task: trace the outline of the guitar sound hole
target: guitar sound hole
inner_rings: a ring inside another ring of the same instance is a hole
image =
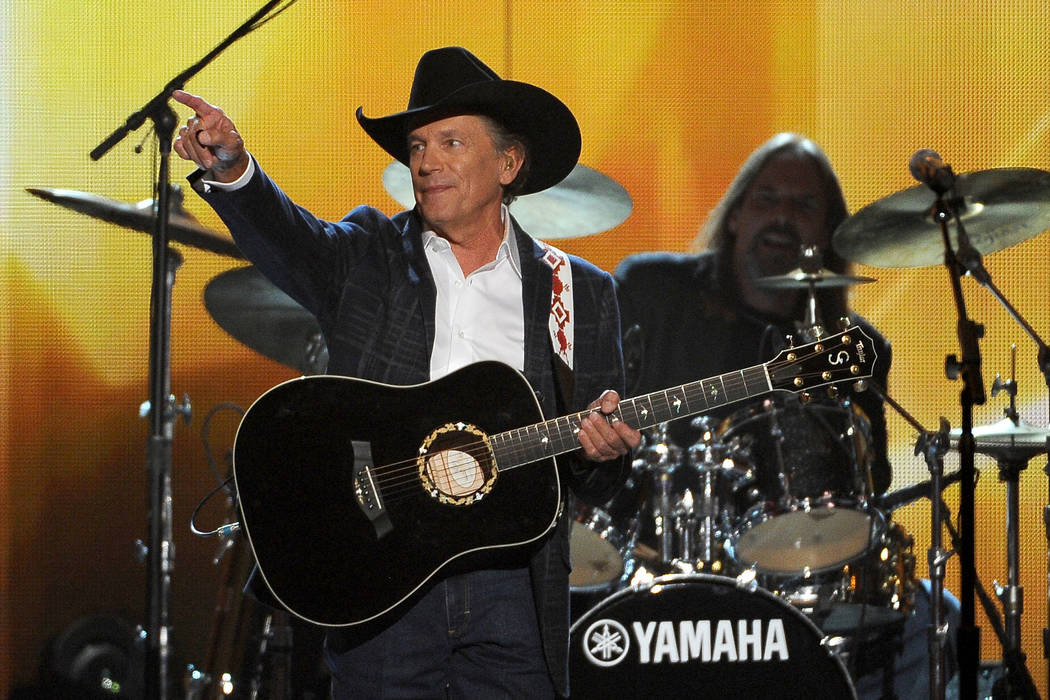
[[[487,435],[475,426],[462,423],[444,425],[431,433],[420,448],[418,465],[421,482],[430,495],[445,504],[458,505],[469,505],[480,500],[491,491],[497,475]]]

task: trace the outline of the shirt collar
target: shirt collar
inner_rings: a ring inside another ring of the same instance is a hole
[[[517,245],[515,228],[512,224],[507,205],[501,204],[501,218],[504,228],[504,237],[496,253],[495,262],[498,262],[505,258],[509,258],[512,268],[520,279],[522,275],[519,250]],[[429,247],[433,250],[448,250],[450,246],[448,241],[439,236],[430,228],[422,232],[422,240],[425,247]]]

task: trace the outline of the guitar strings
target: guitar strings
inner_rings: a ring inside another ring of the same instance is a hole
[[[418,483],[417,465],[416,458],[375,468],[377,479],[381,481],[388,497],[395,496],[402,491],[398,486],[409,486],[414,490]],[[466,468],[474,471],[474,463],[491,452],[483,441],[455,446],[455,450],[466,456],[448,460],[448,466],[441,469],[446,476],[451,472],[461,471]],[[510,457],[520,456],[526,449],[512,446],[503,451]],[[567,418],[580,418],[594,409],[576,414]],[[793,363],[785,362],[779,364],[785,366]],[[776,367],[778,363],[771,363],[769,367]],[[527,430],[529,426],[515,430]],[[503,434],[516,432],[513,430]]]
[[[503,444],[490,449],[489,444],[481,440],[451,446],[434,453],[443,453],[448,458],[443,466],[437,467],[439,473],[451,481],[457,481],[453,474],[474,471],[476,464],[487,462],[494,452],[500,452],[502,456],[513,460],[529,453],[531,447],[523,443],[519,435],[516,444],[511,436],[515,433],[525,433],[539,425],[549,425],[565,420],[572,428],[574,437],[580,428],[578,422],[597,409],[588,409],[562,418],[513,429],[491,436],[494,442],[502,437]],[[396,500],[405,495],[418,491],[420,483],[418,457],[378,466],[372,469],[381,498],[385,500]],[[797,361],[770,362],[765,366],[771,370],[777,370],[796,364]],[[802,378],[821,376],[819,371],[801,373],[795,376]],[[734,385],[742,384],[743,378],[730,377]],[[630,403],[630,407],[641,396],[633,399],[625,399],[623,403]],[[547,434],[537,431],[533,434],[541,438]],[[503,467],[503,471],[522,465]],[[703,382],[692,382],[699,386]],[[724,384],[726,377],[721,377]],[[683,389],[688,385],[676,388]],[[555,455],[542,455],[548,457]]]

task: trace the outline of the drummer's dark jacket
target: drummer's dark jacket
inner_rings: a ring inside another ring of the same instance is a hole
[[[785,346],[785,335],[795,331],[795,320],[765,316],[743,305],[732,283],[719,277],[716,253],[708,251],[699,254],[643,253],[624,258],[614,273],[621,312],[629,395],[647,393],[768,362]],[[887,436],[884,404],[873,391],[856,393],[844,386],[869,419],[875,458],[871,467],[874,492],[881,495],[888,487],[892,476],[886,454]],[[891,345],[868,321],[852,313],[850,319],[872,337],[877,355],[874,380],[885,388],[891,360]],[[713,414],[724,418],[742,407],[732,404]],[[672,435],[685,442],[690,434],[682,423]],[[796,318],[804,319],[804,309],[800,308]]]
[[[328,373],[397,385],[419,384],[428,380],[435,329],[436,288],[423,250],[421,220],[413,210],[390,217],[372,207],[357,207],[338,222],[323,221],[293,203],[259,167],[245,187],[228,193],[202,186],[199,180],[193,184],[227,225],[241,251],[266,277],[315,316],[325,336],[329,354]],[[548,327],[551,304],[552,269],[541,260],[542,248],[513,221],[521,261],[525,333],[524,372],[547,419],[581,410],[608,388],[623,393],[624,376],[617,305],[612,276],[578,257],[571,256],[575,319],[574,367],[570,375],[556,371]],[[528,561],[547,664],[557,692],[568,694],[567,658],[569,614],[568,576],[570,571],[568,507],[564,498],[555,529]],[[562,484],[583,500],[597,504],[609,499],[625,480],[630,461],[627,457],[599,464],[585,461],[573,452],[558,459]],[[329,633],[329,643],[345,644]]]

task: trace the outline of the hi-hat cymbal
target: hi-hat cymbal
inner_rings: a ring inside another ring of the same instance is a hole
[[[754,282],[759,286],[772,289],[807,289],[811,286],[818,288],[834,288],[876,282],[874,278],[862,276],[840,274],[824,268],[814,272],[797,268],[785,274],[759,278]]]
[[[976,452],[999,458],[1012,459],[1025,458],[1046,452],[1046,443],[1050,430],[1034,426],[1019,420],[1016,425],[1008,417],[994,424],[974,427],[973,432]],[[949,432],[952,448],[957,450],[962,428],[957,427]]]
[[[959,175],[948,195],[961,207],[960,218],[972,244],[981,254],[993,253],[1033,237],[1050,228],[1050,172],[1029,168],[985,170]],[[919,185],[875,201],[842,222],[833,235],[833,247],[841,257],[856,262],[881,267],[914,267],[944,264],[944,248],[940,225],[934,221],[931,212],[936,196],[926,185]],[[953,220],[948,229],[953,249],[958,250],[957,228]]]
[[[567,177],[557,185],[540,192],[519,197],[510,205],[510,212],[526,232],[540,239],[558,239],[584,236],[599,233],[613,228],[627,219],[633,208],[631,197],[623,187],[610,178],[584,165],[577,164]],[[410,172],[406,166],[396,161],[385,167],[382,177],[384,188],[402,207],[411,208],[416,206]]]
[[[213,278],[204,289],[204,301],[208,312],[223,329],[241,343],[275,361],[308,374],[320,374],[326,369],[328,358],[327,348],[317,320],[300,305],[270,282],[254,267],[249,266],[226,271]]]
[[[154,200],[144,200],[135,204],[131,204],[76,190],[48,188],[27,188],[28,192],[43,199],[84,214],[134,230],[152,234],[154,227]],[[174,190],[169,207],[168,236],[172,240],[201,249],[239,259],[243,256],[232,239],[204,227],[193,217],[182,209],[181,190]]]

